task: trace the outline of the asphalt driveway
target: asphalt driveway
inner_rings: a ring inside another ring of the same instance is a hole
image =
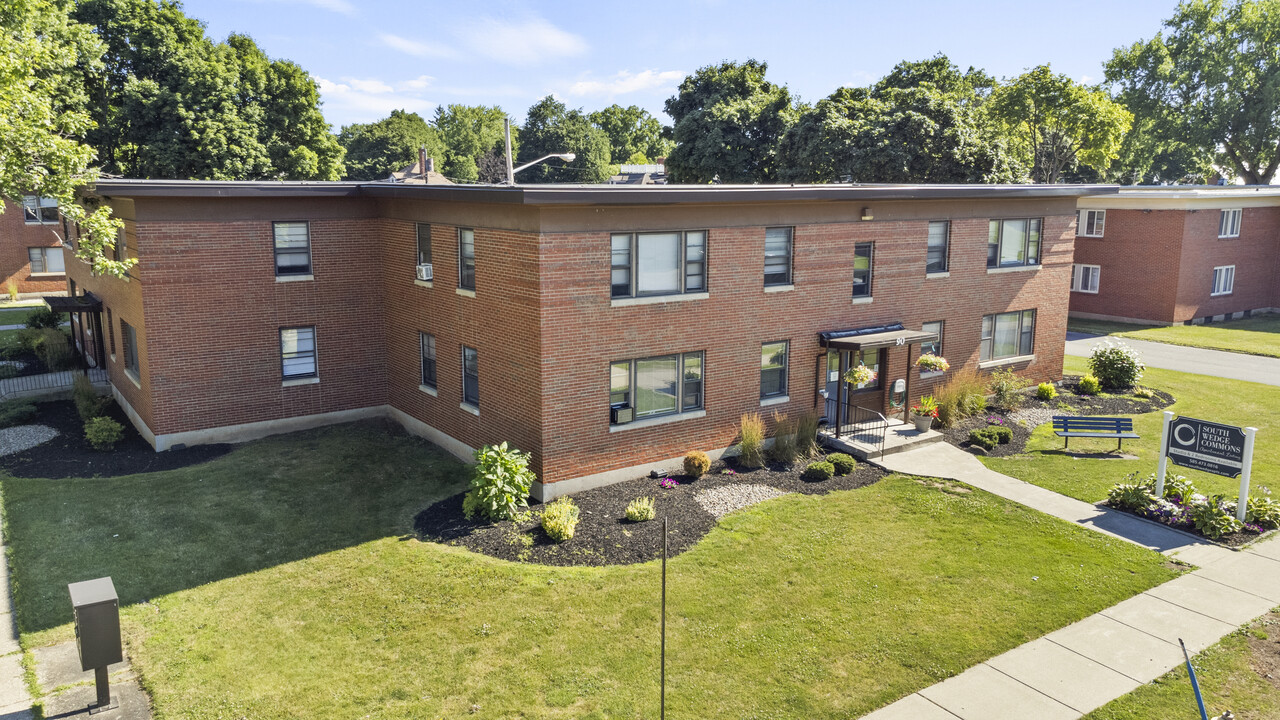
[[[1117,339],[1138,351],[1145,366],[1280,386],[1280,358],[1274,358],[1124,338]],[[1068,331],[1065,353],[1069,355],[1088,357],[1093,347],[1106,337]]]

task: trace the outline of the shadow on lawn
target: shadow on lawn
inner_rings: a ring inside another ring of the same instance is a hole
[[[416,511],[463,489],[464,464],[390,422],[369,421],[278,436],[249,443],[206,463],[181,468],[109,478],[34,479],[5,477],[2,482],[15,604],[20,631],[27,633],[51,628],[71,621],[67,583],[111,575],[124,605],[388,537],[399,537],[411,531]]]

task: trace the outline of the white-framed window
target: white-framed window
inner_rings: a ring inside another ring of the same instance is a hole
[[[475,238],[473,229],[467,228],[458,228],[458,247],[459,289],[476,291],[476,279]]]
[[[308,222],[302,222],[273,222],[273,230],[276,272],[277,276],[311,275],[311,259]]]
[[[928,354],[932,354],[943,358],[943,341],[944,321],[938,321],[926,322],[922,324],[922,331],[936,333],[938,337],[937,341],[921,343],[920,350],[921,355]],[[920,374],[922,377],[929,376],[941,375],[941,372],[931,371],[922,368]]]
[[[1242,213],[1242,209],[1222,209],[1220,215],[1218,238],[1239,237],[1241,222]]]
[[[980,349],[980,362],[1034,354],[1034,344],[1035,310],[1022,310],[983,316]]]
[[[1095,237],[1100,238],[1104,236],[1105,216],[1106,210],[1080,210],[1078,220],[1077,235],[1087,237]]]
[[[789,341],[778,341],[761,344],[761,398],[786,396],[788,392],[788,355]]]
[[[463,345],[462,350],[463,390],[463,402],[479,409],[478,350]]]
[[[140,369],[137,346],[137,337],[136,330],[125,321],[120,320],[124,369],[136,379],[140,377]]]
[[[63,253],[61,247],[33,247],[28,249],[31,273],[36,274],[59,274],[65,272]]]
[[[1213,272],[1213,279],[1211,296],[1225,295],[1233,293],[1234,281],[1235,265],[1214,267]]]
[[[706,267],[707,233],[704,229],[695,231],[615,234],[611,236],[611,296],[615,298],[667,295],[706,292]]]
[[[1041,218],[1021,218],[1017,219],[994,219],[989,222],[988,258],[987,263],[988,268],[1019,266],[1032,266],[1040,264],[1041,229],[1042,223]]]
[[[433,389],[437,387],[437,368],[436,339],[434,335],[420,331],[421,380],[422,385]]]
[[[635,420],[703,410],[704,351],[675,354],[610,362],[610,408],[632,407]]]
[[[783,286],[792,284],[792,271],[793,229],[789,227],[766,228],[764,260],[764,286]]]
[[[427,223],[416,223],[417,261],[419,265],[432,263],[431,242],[431,225]]]
[[[872,280],[874,243],[855,243],[852,295],[855,298],[872,296]]]
[[[926,273],[940,273],[948,271],[949,230],[950,221],[934,221],[929,223],[928,228]]]
[[[1096,265],[1078,264],[1073,264],[1071,288],[1072,292],[1077,292],[1097,294],[1099,286],[1100,266]]]
[[[34,196],[24,196],[22,202],[24,213],[24,223],[29,224],[52,224],[57,223],[59,219],[57,199]]]
[[[289,327],[280,329],[281,358],[282,376],[284,380],[317,377],[316,337],[315,326]]]

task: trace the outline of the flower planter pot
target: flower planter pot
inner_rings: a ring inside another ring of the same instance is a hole
[[[928,431],[931,427],[933,420],[932,416],[914,416],[913,420],[915,428],[917,431],[922,433]]]

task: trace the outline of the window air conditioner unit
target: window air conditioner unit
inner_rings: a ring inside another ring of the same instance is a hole
[[[631,422],[634,418],[634,409],[627,405],[619,405],[615,406],[611,406],[611,424],[623,424]]]
[[[416,267],[416,275],[418,280],[423,281],[432,281],[433,277],[433,266],[429,263],[424,264],[418,264]]]

